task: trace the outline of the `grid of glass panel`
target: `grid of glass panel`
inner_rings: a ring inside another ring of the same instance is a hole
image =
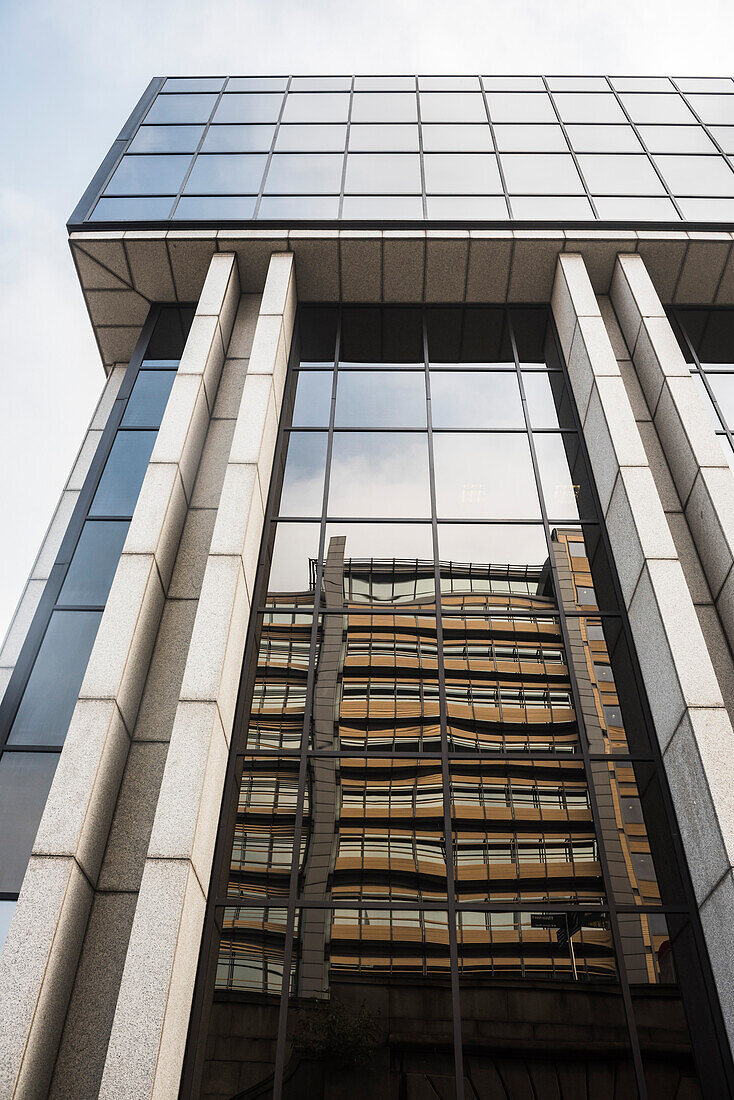
[[[212,910],[217,968],[204,1084],[236,1071],[238,1088],[278,1098],[337,1094],[484,1097],[491,1082],[511,1081],[502,1096],[546,1095],[543,1082],[596,1075],[598,1094],[667,1098],[716,1094],[727,1071],[716,1048],[688,890],[678,870],[673,827],[611,573],[573,405],[547,309],[301,307],[282,415],[277,482],[271,490],[256,606],[235,733],[229,832]],[[234,1071],[219,1056],[218,1006],[236,997],[239,1034],[258,1038],[257,1053],[239,1055]],[[527,1033],[531,1018],[550,1038],[547,1050]]]
[[[595,77],[262,77],[165,80],[88,215],[91,221],[353,221],[519,221],[722,222],[734,219],[734,80],[729,78]]]
[[[734,313],[728,309],[691,309],[676,309],[672,314],[673,324],[683,353],[688,363],[698,391],[721,444],[727,461],[734,470]]]
[[[73,529],[78,517],[73,517],[45,590],[53,597],[39,608],[0,709],[0,913],[12,912],[104,609],[194,311],[164,306],[159,312],[141,362],[131,362],[98,452],[79,498],[89,502],[75,535]]]

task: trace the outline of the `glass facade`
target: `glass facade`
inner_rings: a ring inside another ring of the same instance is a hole
[[[726,460],[734,470],[734,313],[729,309],[692,309],[671,310],[671,319],[684,355],[688,363],[699,394],[722,446]]]
[[[142,338],[142,356],[134,357],[124,378],[37,611],[0,709],[0,906],[11,912],[22,880],[120,556],[193,315],[193,310],[176,307],[155,307]]]
[[[723,222],[734,217],[734,81],[728,78],[676,79],[653,77],[475,77],[217,77],[200,81],[165,79],[86,210],[77,213],[78,222],[317,221],[486,221]]]
[[[245,663],[200,981],[210,1008],[202,1095],[216,1095],[222,1063],[237,1061],[242,1097],[457,1097],[590,1096],[670,1098],[724,1095],[727,1087],[691,896],[639,680],[563,365],[546,308],[300,308],[281,421],[281,430]]]

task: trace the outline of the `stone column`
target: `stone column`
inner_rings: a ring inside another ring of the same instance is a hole
[[[223,360],[224,327],[227,341],[240,291],[234,256],[222,254],[213,259],[136,506],[41,822],[0,966],[0,1017],[3,1021],[0,1066],[0,1095],[29,1098],[47,1095],[84,936],[168,586],[209,419],[208,389],[216,387]]]
[[[292,253],[280,253],[271,258],[205,572],[124,969],[99,1096],[116,1100],[121,1096],[175,1098],[178,1094],[227,763],[264,516],[295,312],[295,276]]]
[[[552,307],[582,424],[584,434],[675,809],[730,1040],[734,1040],[734,985],[731,981],[730,945],[734,930],[734,735],[722,696],[613,350],[582,257],[567,253],[559,257],[552,298]],[[626,267],[632,256],[619,256],[618,271]]]
[[[611,299],[630,353],[707,579],[716,608],[731,647],[734,643],[734,477],[713,428],[641,255],[623,255],[617,259],[611,286]]]

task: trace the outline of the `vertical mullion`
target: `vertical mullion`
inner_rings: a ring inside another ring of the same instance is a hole
[[[434,568],[436,623],[437,671],[439,698],[439,715],[441,738],[441,764],[443,791],[444,827],[446,858],[447,905],[453,1023],[454,1058],[456,1081],[456,1100],[464,1100],[463,1054],[456,917],[456,898],[454,868],[454,843],[452,823],[451,774],[449,762],[448,730],[445,673],[443,660],[442,601],[434,468],[433,438],[429,358],[425,308],[422,312],[422,327],[425,370],[430,499]]]
[[[338,207],[338,219],[341,220],[343,212],[343,207],[346,177],[347,159],[349,152],[350,145],[351,123],[353,104],[355,78],[352,75],[349,99],[349,105],[345,139],[343,153],[343,159],[341,180]]]
[[[626,972],[616,908],[616,899],[611,888],[611,878],[590,763],[590,755],[578,687],[570,658],[571,648],[559,581],[553,551],[550,528],[540,475],[539,466],[524,388],[513,324],[510,317],[509,329],[534,473],[540,502],[542,519],[547,543],[550,567],[555,591],[558,595],[557,603],[563,642],[567,656],[567,664],[574,706],[594,828],[597,839],[603,881],[617,963],[620,984],[627,1022],[631,1049],[640,1100],[647,1100],[647,1091],[639,1039],[635,1020],[631,994]],[[569,383],[564,369],[564,382]],[[579,908],[578,900],[575,907]]]
[[[290,91],[292,78],[290,75],[287,79],[286,89],[283,93],[281,107],[276,121],[270,148],[268,153],[265,167],[261,179],[256,200],[255,207],[252,216],[253,221],[257,219],[268,174],[279,132],[283,115]]]
[[[326,516],[329,487],[337,377],[337,364],[340,352],[341,334],[341,310],[339,310],[337,329],[323,494],[316,568],[306,695],[300,755],[294,834],[287,908],[286,936],[284,949],[283,972],[279,1010],[274,1073],[273,1100],[281,1100],[285,1062],[287,1021],[290,999],[290,975],[295,935],[296,905],[299,885],[305,792],[308,774],[309,745],[319,630],[319,616],[323,571]]]
[[[640,132],[638,127],[633,121],[625,105],[621,99],[619,94],[614,87],[609,77],[605,77],[608,85],[618,104],[623,112],[628,123],[632,128],[634,133],[653,167],[655,172],[663,186],[667,196],[673,204],[682,222],[686,220],[676,198],[668,186],[654,158],[651,154]]]
[[[184,190],[210,128],[215,114],[219,107],[222,98],[228,85],[230,77],[226,77],[210,114],[209,118],[204,127],[204,130],[194,152],[187,170],[176,195],[170,212],[168,216],[168,220],[172,219],[179,203]]]
[[[562,119],[546,77],[542,76],[541,78],[544,84],[546,92],[549,98],[558,123],[561,128],[571,156],[581,179],[594,214],[594,217],[599,220],[598,211],[582,170],[576,153],[569,138],[565,124]]]
[[[707,372],[702,368],[699,356],[690,338],[682,316],[676,311],[675,315],[678,326],[683,335],[700,377],[717,414],[730,446],[734,452],[734,437],[726,419],[723,415],[708,378]],[[725,374],[728,372],[720,372]]]
[[[424,153],[422,125],[421,107],[420,96],[418,88],[418,79],[416,75],[415,79],[417,116],[417,124],[419,148],[419,158],[421,181],[423,220],[427,220],[427,202],[425,178]]]
[[[482,78],[480,77],[480,86],[489,127],[493,144],[504,195],[509,218],[513,218],[512,208],[499,149],[498,149],[494,125],[489,108],[489,103],[487,97],[487,93]]]

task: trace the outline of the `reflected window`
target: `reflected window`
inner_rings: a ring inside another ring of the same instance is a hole
[[[465,435],[441,433],[434,437],[434,450],[437,512],[442,518],[477,517],[491,519],[510,518],[536,518],[541,515],[528,442],[524,436],[506,435]]]

